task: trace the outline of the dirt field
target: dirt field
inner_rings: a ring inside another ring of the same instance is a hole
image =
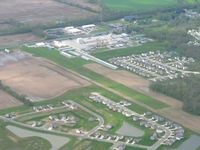
[[[5,92],[1,90],[0,91],[0,109],[13,107],[16,106],[22,105],[22,103],[14,98],[14,97],[11,96]]]
[[[126,86],[139,91],[146,94],[147,95],[151,96],[158,100],[167,104],[174,107],[174,106],[178,107],[182,107],[182,103],[181,102],[169,97],[153,92],[149,90],[149,88],[150,82],[139,76],[124,70],[112,70],[102,66],[98,64],[87,64],[89,65],[85,65],[85,67],[95,72],[103,75],[113,80],[122,84],[126,85]]]
[[[13,46],[23,44],[28,42],[32,42],[40,40],[40,38],[30,33],[26,33],[28,34],[20,34],[12,35],[4,36],[0,36],[0,48]]]
[[[31,57],[33,58],[24,58],[20,60],[16,61],[13,62],[0,67],[0,78],[3,82],[3,83],[7,85],[17,92],[21,94],[27,95],[29,98],[35,101],[46,99],[49,99],[64,93],[65,92],[72,89],[79,88],[81,87],[91,85],[88,82],[76,76],[71,73],[64,70],[55,65],[50,63],[47,61],[43,59],[39,59],[35,58]]]
[[[77,19],[88,17],[93,15],[95,15],[90,12],[74,7],[57,2],[54,0],[12,0],[12,4],[9,0],[1,0],[0,3],[0,8],[1,12],[0,17],[1,22],[4,22],[12,20],[12,22],[16,21],[21,23],[34,24],[41,24],[53,22],[66,20]]]
[[[162,114],[160,115],[166,116],[172,120],[179,123],[192,130],[198,133],[200,133],[200,116],[195,116],[185,112],[182,110],[178,108],[176,108],[170,107],[172,108],[168,108],[161,110],[160,110],[156,113]]]
[[[199,127],[200,121],[200,117],[192,115],[187,113],[182,110],[182,102],[164,95],[150,91],[148,87],[149,87],[150,82],[134,74],[127,71],[117,70],[112,70],[102,66],[98,64],[86,64],[85,67],[95,72],[105,76],[115,81],[125,85],[128,87],[132,88],[141,92],[145,94],[153,97],[156,99],[169,105],[170,107],[159,110],[154,110],[158,113],[172,120],[177,122],[194,131],[200,133],[200,125]]]
[[[88,0],[61,0],[67,2],[67,3],[71,3],[72,4],[81,6],[83,8],[89,8],[95,11],[101,11],[101,10],[100,6],[96,3],[89,3]]]
[[[85,67],[93,71],[106,76],[107,77],[116,81],[124,84],[128,86],[129,87],[133,88],[136,87],[140,89],[143,89],[148,88],[149,84],[149,81],[145,80],[142,78],[136,75],[129,73],[126,71],[112,70],[102,66],[98,64],[88,64],[86,65],[85,66]]]

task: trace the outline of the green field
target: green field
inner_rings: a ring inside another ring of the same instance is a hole
[[[141,12],[145,10],[146,11],[158,9],[163,8],[178,6],[178,4],[179,4],[177,0],[103,0],[105,6],[113,10],[124,11],[130,11]]]
[[[136,13],[143,12],[152,11],[165,9],[170,8],[174,8],[182,6],[186,4],[195,4],[199,3],[199,0],[195,1],[196,0],[181,0],[183,1],[175,0],[103,0],[105,7],[111,10],[118,11],[123,11],[138,12]]]
[[[167,42],[154,42],[150,43],[147,43],[140,46],[134,47],[123,48],[121,49],[112,50],[104,49],[106,50],[97,51],[94,55],[94,56],[103,60],[107,60],[111,58],[123,56],[126,56],[134,54],[139,54],[144,52],[155,51],[159,50],[160,51],[164,51],[169,50],[168,44],[170,43]]]
[[[135,148],[133,149],[133,147],[126,147],[125,150],[146,150],[147,149],[139,148]]]
[[[65,114],[69,116],[70,115],[74,116],[79,119],[76,124],[72,126],[68,125],[61,126],[58,130],[63,129],[63,127],[66,131],[71,129],[76,128],[76,129],[81,128],[87,131],[91,130],[93,128],[98,125],[98,122],[96,121],[88,121],[89,118],[94,116],[82,110],[71,111],[67,110],[64,108],[61,109],[55,110],[52,112],[45,112],[33,114],[30,114],[17,119],[17,121],[22,122],[28,124],[30,124],[30,122],[37,121],[45,123],[48,123],[49,119],[47,118],[51,115],[55,115],[59,116],[59,114]]]
[[[72,145],[67,145],[66,147],[68,148],[66,149],[67,148],[63,149],[60,150],[83,150],[81,149],[85,150],[89,149],[87,150],[107,150],[113,145],[110,143],[100,142],[87,140],[83,140],[79,142]]]

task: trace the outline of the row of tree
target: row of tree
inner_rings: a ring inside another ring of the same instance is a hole
[[[191,113],[198,115],[200,115],[200,76],[191,76],[193,77],[188,77],[171,80],[162,81],[158,82],[153,82],[150,86],[151,90],[162,93],[182,101],[184,105],[183,104],[183,109]]]
[[[8,86],[4,85],[0,79],[0,90],[2,90],[6,92],[20,101],[26,105],[31,106],[33,106],[33,104],[27,97],[27,96],[19,94],[13,90]]]

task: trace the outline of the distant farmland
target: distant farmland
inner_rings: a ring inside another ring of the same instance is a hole
[[[195,1],[196,0],[181,0],[183,1],[175,0],[103,0],[104,4],[107,8],[111,10],[124,11],[141,12],[155,10],[159,9],[164,9],[169,8],[176,7],[180,6],[184,4],[195,4],[199,2],[200,2],[199,0]]]
[[[87,10],[72,6],[53,0],[33,0],[35,1],[27,0],[12,0],[12,2],[9,1],[11,0],[1,0],[0,3],[0,8],[1,12],[0,17],[0,33],[15,32],[13,31],[19,32],[19,31],[24,33],[27,28],[29,29],[35,26],[42,26],[46,27],[51,26],[49,27],[54,26],[59,23],[63,22],[78,21],[82,19],[86,19],[94,17],[96,14]]]

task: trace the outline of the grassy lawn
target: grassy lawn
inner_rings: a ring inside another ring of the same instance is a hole
[[[167,42],[153,42],[151,43],[146,43],[140,46],[134,47],[130,47],[121,49],[111,50],[107,50],[109,49],[105,50],[99,51],[94,54],[94,56],[103,60],[107,60],[111,58],[123,56],[127,56],[129,55],[142,53],[144,52],[155,51],[159,50],[160,51],[165,51],[169,48],[167,48],[168,44]]]
[[[30,107],[26,105],[24,105],[20,106],[14,107],[3,109],[0,110],[0,115],[3,115],[9,113],[15,112],[26,113],[31,111]]]
[[[200,0],[186,0],[187,3],[191,4],[195,4],[200,3]]]
[[[119,11],[125,11],[142,12],[154,10],[159,10],[164,8],[175,7],[179,5],[178,0],[124,0],[103,0],[105,6],[109,9]]]
[[[88,119],[93,116],[92,115],[82,110],[70,111],[64,108],[62,109],[58,109],[53,111],[39,113],[33,114],[31,114],[18,118],[17,121],[25,123],[32,121],[43,121],[47,123],[49,119],[47,118],[51,115],[56,115],[56,116],[60,114],[64,114],[68,116],[72,115],[79,119],[79,121],[73,126],[70,128],[82,128],[87,131],[93,128],[98,125],[98,122],[96,121],[90,121],[89,123]]]
[[[22,49],[33,54],[38,57],[43,57],[55,62],[56,63],[66,68],[68,68],[78,73],[95,81],[111,89],[115,90],[128,96],[135,100],[137,100],[155,109],[159,109],[167,107],[168,105],[158,101],[151,97],[145,95],[139,92],[129,88],[121,84],[107,78],[90,70],[83,67],[84,64],[91,63],[88,61],[86,61],[79,58],[69,59],[65,58],[64,56],[60,55],[58,51],[53,50],[49,50],[42,48],[24,48]]]
[[[146,150],[147,149],[139,148],[135,148],[133,149],[133,147],[126,147],[125,150]]]
[[[87,150],[85,149],[92,150],[107,150],[113,145],[110,143],[100,142],[88,140],[82,140],[77,142],[77,140],[76,140],[72,141],[73,142],[67,144],[65,147],[65,148],[59,150],[83,150],[81,149]]]
[[[196,4],[200,2],[199,0],[181,0],[183,1],[175,0],[103,0],[104,6],[109,9],[115,11],[127,11],[139,13],[144,12],[160,10],[171,8],[174,8],[179,7],[185,5]]]

